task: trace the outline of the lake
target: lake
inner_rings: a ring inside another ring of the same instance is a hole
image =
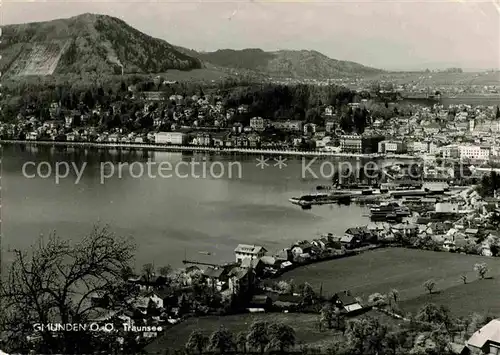
[[[300,157],[288,158],[280,170],[271,156],[263,168],[257,166],[256,156],[191,154],[154,151],[55,147],[47,146],[3,145],[2,201],[2,247],[4,251],[15,248],[25,249],[37,241],[40,235],[46,236],[55,231],[59,236],[75,241],[79,240],[96,224],[107,225],[118,235],[133,237],[137,245],[136,263],[138,267],[149,261],[158,266],[169,264],[179,268],[184,257],[204,262],[222,262],[234,260],[233,250],[240,243],[263,245],[272,253],[300,239],[310,239],[327,232],[342,234],[348,227],[368,224],[367,209],[355,205],[345,206],[333,205],[315,206],[310,210],[303,210],[287,201],[291,197],[315,190],[317,185],[329,184],[328,169],[324,169],[325,177],[302,176],[303,166],[310,163],[310,157],[304,163]],[[45,178],[38,176],[36,168],[42,162],[41,175],[45,177],[49,165],[54,170],[57,163],[61,166],[66,163],[77,168],[57,183],[53,175]],[[213,171],[202,169],[193,174],[185,166],[192,161],[209,166],[217,164]],[[228,169],[230,163],[237,164],[240,172],[233,165],[233,175],[220,174],[222,167]],[[125,167],[120,175],[117,163],[135,163],[133,169]],[[319,176],[322,160],[309,165]],[[158,165],[171,168],[162,175],[158,174]],[[148,164],[153,166],[153,174],[145,173]],[[7,251],[3,259],[7,261],[13,256]],[[27,166],[23,176],[23,165],[27,162],[34,162]],[[177,177],[174,173],[177,166],[181,166]],[[102,174],[108,177],[102,182]],[[141,165],[144,173],[140,176]]]

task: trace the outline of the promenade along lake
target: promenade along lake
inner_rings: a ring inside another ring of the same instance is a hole
[[[330,184],[328,163],[321,173],[322,159],[309,165],[318,178],[309,172],[302,177],[303,166],[309,164],[312,158],[288,157],[280,169],[273,157],[268,157],[267,166],[256,167],[258,156],[190,154],[141,150],[128,150],[20,145],[3,145],[2,204],[3,260],[7,261],[13,256],[7,251],[16,248],[23,249],[38,241],[40,235],[47,236],[54,231],[62,237],[77,241],[90,231],[94,224],[109,225],[116,234],[133,237],[137,245],[137,265],[153,261],[157,266],[168,264],[179,267],[184,258],[216,263],[234,260],[233,250],[240,243],[264,245],[271,253],[300,239],[311,239],[323,233],[342,233],[349,227],[367,223],[366,210],[356,205],[344,206],[335,205],[315,206],[310,210],[303,210],[287,201],[291,197],[314,191],[317,185]],[[64,161],[70,168],[68,176],[55,180],[55,167],[59,162],[60,175],[65,176]],[[119,162],[133,164],[132,170],[123,164],[120,174],[117,166]],[[192,174],[188,165],[193,159],[198,163]],[[160,164],[163,168],[162,175],[157,174]],[[52,170],[49,177],[49,165]]]

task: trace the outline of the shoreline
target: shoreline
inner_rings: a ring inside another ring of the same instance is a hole
[[[58,146],[75,147],[106,148],[145,149],[163,151],[186,152],[199,152],[229,154],[270,155],[314,156],[321,157],[337,157],[358,158],[356,159],[367,158],[371,159],[384,158],[415,159],[420,159],[419,157],[410,155],[403,154],[399,155],[395,154],[385,154],[381,153],[365,154],[344,153],[336,152],[312,151],[300,151],[292,150],[270,149],[246,148],[222,147],[196,146],[180,145],[162,145],[146,143],[123,143],[101,142],[73,142],[51,141],[12,140],[0,140],[0,145],[5,144]]]

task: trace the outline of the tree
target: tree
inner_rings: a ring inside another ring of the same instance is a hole
[[[415,340],[413,348],[409,352],[410,355],[439,355],[452,354],[449,348],[449,340],[446,334],[437,330],[432,332],[425,332],[418,335]]]
[[[487,264],[485,263],[476,263],[474,266],[474,272],[475,270],[480,278],[480,279],[484,279],[488,270]]]
[[[235,345],[233,339],[233,334],[222,325],[219,329],[213,332],[210,338],[209,344],[211,349],[217,349],[221,355],[227,351],[233,349]]]
[[[417,321],[425,322],[440,325],[445,325],[447,328],[452,324],[449,310],[444,306],[440,305],[440,306],[430,303],[425,305],[420,309],[415,317]]]
[[[315,293],[312,287],[309,283],[305,282],[302,286],[301,290],[301,294],[302,298],[304,304],[310,304],[312,303],[315,296]]]
[[[154,271],[155,269],[153,264],[151,263],[147,263],[142,266],[142,272],[147,282],[149,283],[153,281],[153,278],[155,274]]]
[[[396,289],[392,289],[388,294],[388,296],[395,302],[393,303],[397,303],[399,299],[399,291]]]
[[[192,305],[192,301],[188,296],[187,294],[183,293],[178,299],[179,314],[182,315],[189,313],[191,310]]]
[[[493,257],[499,256],[500,252],[500,246],[498,244],[498,240],[496,240],[495,243],[491,244],[490,246],[490,250],[492,254]]]
[[[423,285],[423,287],[430,293],[428,294],[432,294],[433,291],[436,285],[435,281],[431,279],[430,279],[426,281],[425,281]]]
[[[500,187],[500,178],[496,172],[492,171],[490,175],[484,175],[481,180],[481,181],[477,188],[477,192],[483,197],[489,196],[493,196],[495,191],[497,191]]]
[[[296,338],[294,329],[291,327],[282,323],[276,323],[269,326],[270,340],[268,347],[270,349],[278,349],[280,353],[284,353],[287,349],[295,345]]]
[[[334,320],[335,316],[334,312],[334,308],[330,303],[324,306],[323,306],[320,312],[320,324],[324,324],[326,323],[328,329],[332,329],[332,324]]]
[[[400,348],[405,341],[407,337],[404,331],[389,331],[385,336],[384,340],[384,344],[385,350],[384,355],[396,355],[401,354]]]
[[[342,313],[342,312],[339,308],[335,307],[333,312],[335,328],[338,330],[342,330],[343,333],[345,330],[345,318]]]
[[[399,298],[399,293],[397,289],[392,289],[388,294],[388,298],[391,305],[391,308],[394,309],[397,305]]]
[[[156,302],[155,302],[151,299],[150,298],[147,307],[147,314],[150,316],[159,316],[161,313]]]
[[[387,326],[381,324],[378,319],[371,317],[356,319],[348,323],[346,334],[347,342],[351,350],[348,354],[357,355],[368,355],[383,354],[385,346],[383,341],[388,330]]]
[[[270,340],[268,330],[269,332],[269,327],[267,322],[259,321],[253,323],[250,327],[247,337],[247,343],[252,347],[259,350],[263,353]]]
[[[127,266],[123,268],[122,268],[121,272],[121,276],[124,281],[126,281],[130,278],[134,276],[134,273],[132,267],[128,266]]]
[[[239,332],[236,338],[236,344],[243,353],[246,353],[247,351],[247,336],[246,332]]]
[[[158,271],[159,275],[167,277],[168,276],[169,276],[172,271],[172,267],[170,265],[166,265],[159,268]]]
[[[201,355],[203,352],[208,343],[208,337],[205,335],[199,330],[194,330],[190,335],[188,340],[185,346],[186,350],[190,353],[196,351]]]
[[[467,322],[467,326],[465,330],[466,337],[467,336],[472,336],[474,332],[475,332],[483,326],[488,323],[488,322],[487,318],[483,315],[476,313],[474,313],[468,317]]]
[[[277,286],[278,290],[285,294],[289,294],[292,293],[292,286],[289,282],[282,280],[283,281],[279,281],[276,286]]]
[[[387,296],[379,293],[375,293],[371,295],[370,295],[368,299],[368,303],[373,306],[379,307],[383,307],[387,305]]]
[[[32,247],[30,253],[14,250],[14,259],[7,272],[7,279],[0,287],[0,295],[5,329],[20,337],[31,335],[33,324],[63,323],[61,324],[86,323],[93,317],[98,306],[91,301],[93,296],[99,293],[115,306],[125,306],[126,303],[121,291],[126,287],[122,275],[124,269],[130,268],[134,247],[130,240],[116,237],[108,229],[96,226],[80,243],[70,243],[54,234],[49,237],[47,241],[40,240],[39,244]],[[93,352],[95,348],[110,351],[110,343],[100,343],[95,334],[82,331],[74,332],[61,332],[57,338],[48,330],[40,330],[42,339],[38,353],[64,353],[69,354]],[[12,336],[13,351],[28,352],[28,349],[17,348]]]

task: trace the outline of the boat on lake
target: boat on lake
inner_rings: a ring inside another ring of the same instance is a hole
[[[337,203],[343,203],[350,202],[352,194],[343,192],[334,192],[330,193],[325,193],[309,194],[303,195],[299,197],[293,197],[288,200],[293,204],[298,205],[304,208],[309,208],[313,205],[317,205]]]

